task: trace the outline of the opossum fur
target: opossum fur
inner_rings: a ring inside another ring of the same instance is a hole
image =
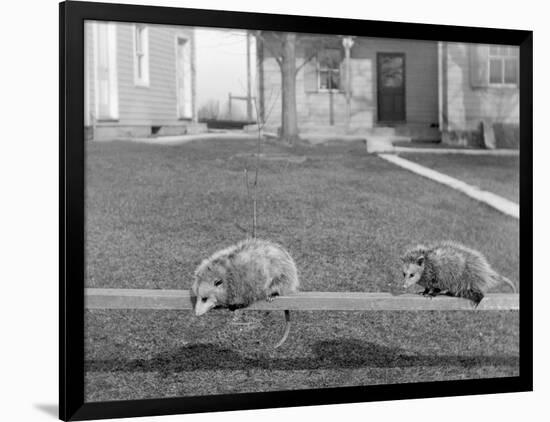
[[[245,307],[256,301],[263,300],[272,300],[274,296],[290,294],[296,292],[299,286],[299,280],[295,262],[290,255],[282,246],[269,241],[257,239],[247,239],[215,253],[200,264],[196,269],[192,291],[196,297],[195,312],[197,316],[204,314],[214,307],[226,307],[232,309]],[[285,329],[285,335],[278,346],[284,342],[289,329],[289,312],[285,311],[287,322]]]
[[[466,298],[477,304],[481,301],[488,290],[500,283],[507,283],[515,293],[517,288],[512,281],[493,270],[485,257],[479,252],[456,242],[447,241],[436,243],[428,246],[418,245],[407,250],[402,258],[403,266],[404,288],[417,284],[425,288],[423,294],[434,295],[442,293],[452,296]]]

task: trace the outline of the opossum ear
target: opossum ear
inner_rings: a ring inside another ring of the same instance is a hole
[[[419,266],[423,265],[425,258],[424,256],[419,256],[421,257],[418,257],[416,262]]]
[[[223,282],[223,280],[221,279],[217,279],[219,280],[215,280],[214,285],[215,287],[220,286]]]

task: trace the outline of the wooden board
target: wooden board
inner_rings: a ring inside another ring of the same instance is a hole
[[[245,309],[252,310],[335,311],[434,311],[469,310],[481,311],[490,310],[519,310],[519,294],[488,294],[476,309],[469,300],[440,296],[433,299],[414,294],[394,295],[387,293],[350,292],[301,292],[291,296],[276,297],[273,302],[261,301],[255,303]],[[130,289],[109,289],[87,288],[85,292],[85,308],[90,309],[148,309],[189,310],[193,309],[193,298],[188,290],[152,290]]]

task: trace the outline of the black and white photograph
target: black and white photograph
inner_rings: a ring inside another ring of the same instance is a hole
[[[84,395],[86,402],[182,397],[444,381],[519,377],[519,223],[520,97],[519,46],[329,34],[89,20],[84,25],[85,236]]]
[[[494,0],[358,2],[219,0],[30,0],[5,4],[1,32],[3,60],[0,69],[4,117],[0,174],[2,182],[2,392],[1,420],[33,422],[99,420],[216,422],[351,421],[394,422],[545,421],[550,390],[548,247],[550,224],[548,116],[550,27],[543,2]]]

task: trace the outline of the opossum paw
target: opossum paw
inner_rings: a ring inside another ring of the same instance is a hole
[[[441,290],[438,288],[430,288],[426,295],[431,298],[433,298],[441,293]]]
[[[432,290],[428,290],[426,291],[420,292],[421,295],[428,298],[432,299],[434,297],[438,295],[438,292],[436,292]]]
[[[277,293],[271,293],[273,294],[267,295],[266,300],[268,302],[273,302],[274,298],[280,294]]]

